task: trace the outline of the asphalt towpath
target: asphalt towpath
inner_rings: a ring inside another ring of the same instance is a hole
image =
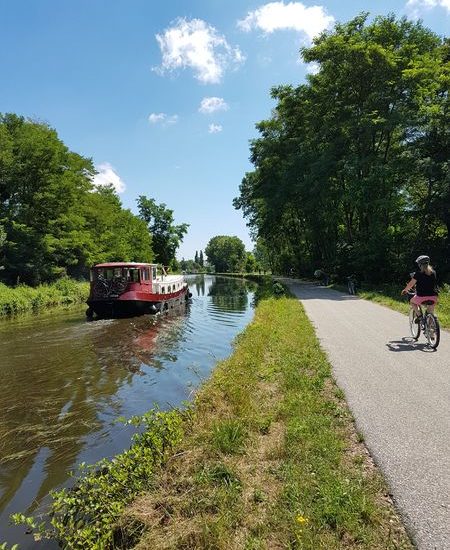
[[[438,351],[428,349],[423,335],[416,343],[410,336],[407,316],[389,309],[359,298],[318,286],[289,279],[281,279],[301,301],[331,362],[337,383],[344,392],[348,403],[372,456],[381,469],[388,483],[395,502],[418,549],[450,550],[450,333],[442,331]]]

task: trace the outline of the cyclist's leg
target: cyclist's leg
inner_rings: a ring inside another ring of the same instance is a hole
[[[420,317],[422,313],[419,303],[416,301],[418,297],[417,296],[413,296],[410,301],[410,307],[415,310],[417,316]]]
[[[434,303],[430,304],[426,304],[426,312],[434,315],[434,313],[435,307],[438,301],[438,297],[436,296],[428,296],[426,297],[419,297],[417,300],[418,303],[423,302],[428,302],[432,301]]]

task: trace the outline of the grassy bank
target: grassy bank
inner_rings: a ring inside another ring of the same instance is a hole
[[[138,437],[133,447],[110,462],[104,461],[92,469],[75,490],[61,492],[55,496],[52,521],[56,536],[65,548],[208,549],[347,549],[387,550],[412,547],[389,498],[387,490],[355,428],[341,391],[334,385],[329,364],[298,300],[283,297],[264,299],[257,307],[254,320],[238,339],[235,351],[229,359],[218,364],[212,376],[199,391],[191,408],[187,411],[149,414],[145,433]]]
[[[412,547],[391,504],[381,477],[374,467],[355,429],[341,392],[331,378],[330,366],[321,350],[309,321],[296,299],[271,299],[258,305],[254,321],[241,336],[233,356],[218,366],[212,377],[198,394],[183,443],[156,480],[152,490],[135,501],[121,518],[122,531],[135,542],[139,532],[138,549],[160,548],[165,549],[233,548],[240,549],[306,548],[311,549],[356,548],[379,549]]]
[[[399,285],[386,285],[380,288],[363,288],[357,293],[361,297],[375,302],[406,314],[409,312],[409,303],[400,295],[401,289]],[[439,303],[436,310],[441,326],[450,330],[450,285],[444,285],[440,291],[439,299]],[[339,287],[340,290],[347,290],[343,287]]]
[[[251,273],[216,273],[213,275],[228,277],[246,279],[254,281],[259,283],[268,284],[273,278],[271,274]]]
[[[77,303],[82,303],[87,299],[89,291],[89,283],[79,282],[69,279],[62,279],[53,284],[45,285],[41,285],[35,288],[22,285],[15,287],[8,287],[0,282],[0,317],[30,312],[37,312],[50,307],[61,306]]]

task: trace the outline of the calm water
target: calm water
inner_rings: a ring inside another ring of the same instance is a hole
[[[129,446],[133,428],[115,422],[119,416],[130,416],[143,413],[157,403],[162,409],[178,405],[190,398],[194,388],[208,376],[216,361],[230,355],[234,337],[248,324],[252,317],[255,294],[254,284],[237,280],[207,276],[189,279],[192,304],[179,310],[172,310],[167,316],[85,322],[84,308],[0,322],[0,377],[2,382],[0,396],[0,542],[20,543],[20,549],[38,547],[29,536],[23,536],[23,528],[9,526],[9,515],[14,512],[37,513],[46,507],[50,490],[68,483],[68,472],[84,461],[91,463],[118,453]]]

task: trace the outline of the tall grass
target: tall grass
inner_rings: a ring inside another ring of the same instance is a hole
[[[0,282],[0,317],[20,314],[30,312],[36,312],[50,307],[61,306],[78,303],[81,303],[87,299],[89,291],[89,283],[75,281],[68,278],[64,278],[52,284],[45,284],[34,288],[24,285],[20,285],[16,287],[9,287]]]

